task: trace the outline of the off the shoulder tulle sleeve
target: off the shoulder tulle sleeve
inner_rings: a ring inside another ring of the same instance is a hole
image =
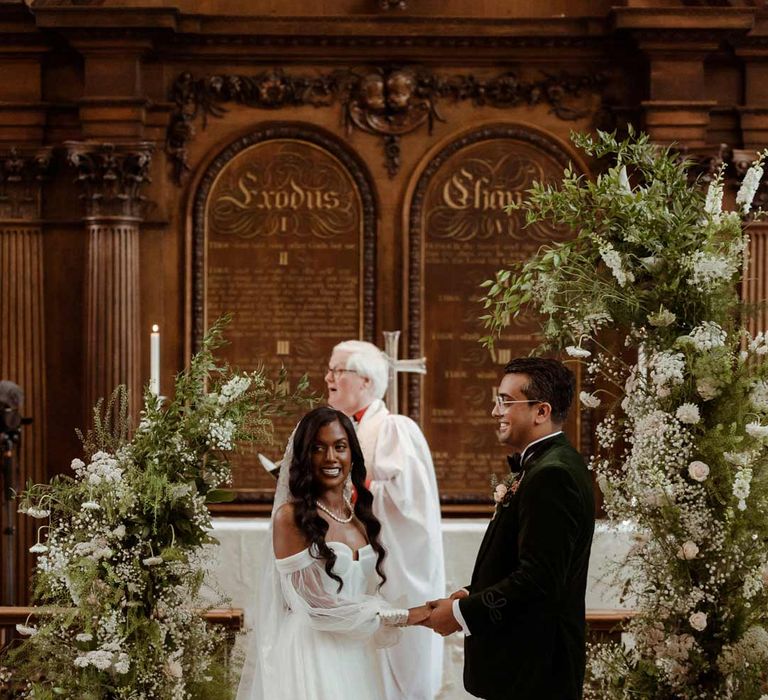
[[[381,597],[367,594],[358,595],[352,600],[345,596],[345,590],[337,591],[338,583],[326,574],[323,561],[316,559],[306,549],[296,554],[276,561],[284,600],[291,613],[305,616],[307,624],[316,630],[346,635],[360,639],[373,637],[377,647],[391,646],[399,640],[400,630],[382,624],[380,612],[392,609]]]

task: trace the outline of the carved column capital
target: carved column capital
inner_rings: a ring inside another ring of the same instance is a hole
[[[12,147],[9,151],[0,152],[0,220],[11,221],[34,220],[40,218],[40,191],[42,183],[50,173],[52,154],[52,148],[32,148]]]
[[[142,186],[150,182],[149,172],[154,146],[152,142],[142,142],[123,144],[80,142],[69,141],[65,143],[69,162],[77,171],[76,181],[83,191],[81,197],[85,203],[86,219],[115,218],[130,220],[142,220],[147,199],[141,194]]]

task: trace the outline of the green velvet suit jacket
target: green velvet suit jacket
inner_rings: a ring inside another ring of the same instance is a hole
[[[578,700],[582,695],[585,667],[585,596],[588,566],[594,527],[594,497],[591,477],[582,458],[562,434],[546,440],[525,464],[525,473],[517,491],[506,507],[500,505],[487,530],[476,560],[468,597],[460,601],[459,608],[471,634],[465,638],[464,685],[471,694],[489,700]]]

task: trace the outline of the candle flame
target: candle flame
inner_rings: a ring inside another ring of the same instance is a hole
[[[153,324],[152,328],[152,332],[156,333],[159,332],[159,327],[157,324]]]

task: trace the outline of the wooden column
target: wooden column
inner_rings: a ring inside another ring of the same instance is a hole
[[[748,8],[672,7],[663,8],[643,5],[622,7],[613,9],[615,28],[632,36],[649,61],[648,99],[642,102],[645,118],[644,128],[655,142],[668,144],[674,142],[689,149],[701,149],[707,146],[711,111],[717,104],[710,95],[705,76],[705,60],[718,50],[722,40],[745,34],[754,25],[754,11]]]
[[[46,398],[43,248],[43,235],[41,225],[41,184],[50,162],[50,151],[46,149],[14,149],[0,156],[0,378],[17,383],[25,393],[22,415],[33,419],[32,425],[22,425],[20,447],[15,451],[16,471],[15,488],[20,491],[28,481],[41,482],[46,480]],[[23,605],[27,600],[29,579],[33,563],[29,548],[34,542],[36,526],[42,523],[15,514],[14,575],[14,603]],[[0,537],[0,562],[11,555],[6,536]]]
[[[140,375],[139,280],[139,236],[144,200],[139,191],[147,181],[153,145],[147,142],[120,145],[76,142],[67,142],[69,160],[78,171],[77,182],[82,186],[85,205],[84,223],[89,237],[86,276],[85,305],[84,407],[88,426],[92,408],[101,397],[107,399],[118,385],[123,384],[129,389],[129,412],[135,419],[141,405],[142,379]]]

